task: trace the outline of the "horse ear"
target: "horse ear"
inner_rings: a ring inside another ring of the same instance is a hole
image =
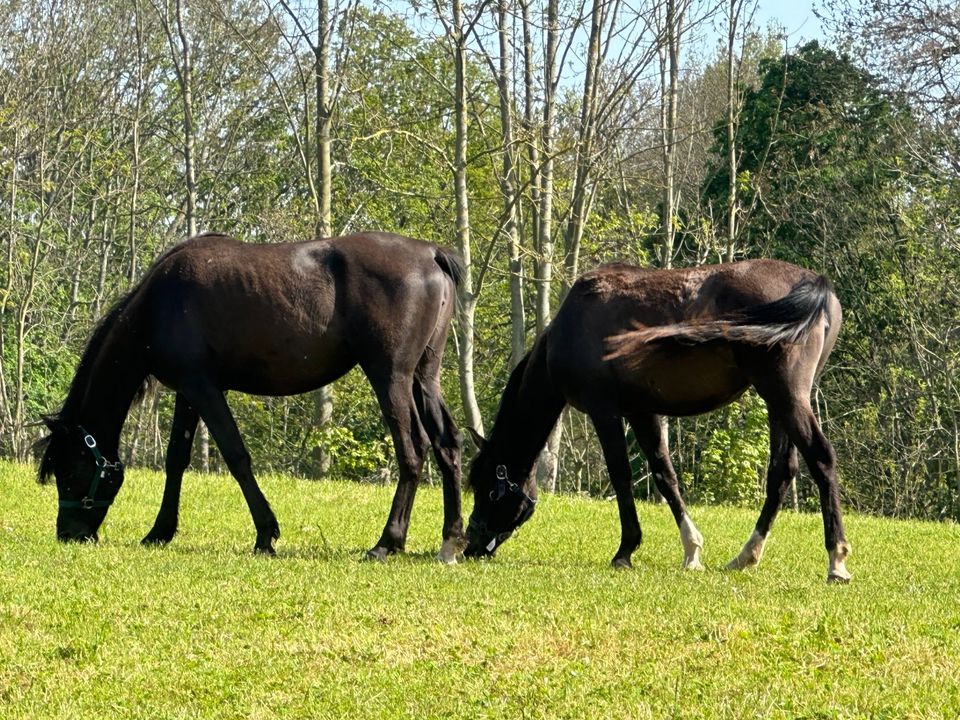
[[[43,416],[41,419],[43,424],[53,433],[61,431],[65,428],[65,424],[56,416]]]
[[[471,436],[475,445],[479,451],[483,450],[487,442],[487,440],[481,435],[472,427],[466,427]]]

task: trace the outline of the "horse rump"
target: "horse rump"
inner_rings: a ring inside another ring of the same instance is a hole
[[[797,283],[786,296],[778,300],[736,311],[714,319],[702,318],[659,326],[636,326],[632,330],[606,338],[608,351],[604,359],[628,358],[640,353],[650,344],[665,341],[674,341],[691,345],[720,340],[770,347],[801,342],[823,314],[829,322],[829,304],[833,291],[832,285],[823,275]]]

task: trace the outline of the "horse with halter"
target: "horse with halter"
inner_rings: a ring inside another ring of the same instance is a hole
[[[475,435],[480,450],[472,462],[468,482],[476,494],[467,532],[467,556],[491,555],[535,510],[537,494],[532,468],[563,408],[568,404],[589,415],[600,442],[618,505],[623,536],[612,564],[627,568],[642,536],[634,502],[623,420],[629,422],[645,455],[658,488],[674,515],[684,547],[684,568],[700,569],[703,539],[684,507],[659,416],[688,416],[707,412],[732,402],[752,386],[768,405],[770,457],[766,480],[766,499],[753,533],[728,568],[741,569],[759,563],[771,527],[798,468],[798,452],[802,456],[819,491],[830,582],[847,582],[851,577],[844,564],[850,549],[842,523],[834,450],[821,429],[810,403],[812,387],[834,346],[841,326],[841,307],[828,280],[812,272],[780,261],[766,259],[685,269],[655,270],[617,264],[600,267],[578,278],[552,321],[510,376],[488,441]]]
[[[125,476],[118,449],[121,428],[138,392],[150,376],[177,393],[166,461],[166,481],[158,516],[144,543],[168,543],[177,531],[181,485],[199,418],[203,419],[246,500],[256,529],[255,552],[273,553],[280,527],[254,476],[251,461],[224,395],[228,390],[265,395],[295,395],[327,385],[358,364],[371,383],[392,436],[399,467],[399,481],[386,526],[369,556],[377,560],[404,549],[412,506],[427,448],[431,445],[442,475],[444,512],[440,560],[452,563],[463,546],[459,433],[442,398],[438,373],[464,265],[455,253],[429,243],[386,233],[366,233],[295,243],[248,245],[219,234],[204,234],[185,241],[161,256],[138,283],[103,319],[89,340],[61,410],[44,419],[51,433],[41,441],[40,480],[56,477],[59,500],[57,535],[60,540],[94,540]]]

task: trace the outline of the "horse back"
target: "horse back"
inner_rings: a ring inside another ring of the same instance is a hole
[[[681,269],[657,270],[618,264],[598,267],[577,279],[550,327],[544,344],[550,371],[571,403],[582,410],[623,415],[628,408],[645,407],[660,415],[695,415],[727,404],[745,391],[774,358],[782,356],[780,349],[760,348],[727,339],[693,340],[693,332],[682,338],[673,328],[697,328],[781,301],[798,286],[819,280],[816,274],[785,262],[767,259]],[[835,315],[832,323],[825,317],[826,339],[821,333],[811,362],[819,371],[833,343],[839,323],[839,305],[831,292],[827,313]],[[656,342],[636,343],[628,357],[611,357],[611,340],[620,337],[662,330]],[[807,351],[789,350],[801,355]]]
[[[177,374],[165,366],[204,367],[226,388],[262,394],[289,394],[306,391],[332,381],[366,358],[385,358],[384,362],[416,362],[438,323],[447,323],[453,307],[453,281],[437,260],[438,247],[425,242],[389,234],[368,233],[295,243],[247,244],[222,235],[204,235],[188,240],[161,257],[145,278],[140,306],[151,327],[154,364],[160,365],[155,375]],[[417,357],[397,359],[404,351]]]

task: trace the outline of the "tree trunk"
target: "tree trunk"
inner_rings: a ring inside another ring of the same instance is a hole
[[[196,131],[194,120],[193,89],[193,71],[192,48],[185,26],[182,0],[176,0],[176,13],[177,31],[180,42],[181,58],[179,76],[183,114],[183,135],[184,177],[186,193],[186,212],[187,236],[192,237],[197,234],[197,193],[195,159]],[[209,430],[201,420],[199,431],[199,448],[200,462],[203,472],[210,472],[210,441]]]
[[[534,120],[535,112],[535,64],[530,13],[530,0],[519,0],[522,8],[523,37],[524,47],[524,117],[523,122],[524,140],[527,150],[527,159],[529,167],[529,196],[530,220],[528,237],[533,238],[535,246],[539,241],[540,181],[538,134],[539,124]]]
[[[663,188],[661,225],[662,231],[662,247],[661,266],[666,269],[672,268],[675,238],[675,192],[676,138],[679,67],[679,51],[683,18],[683,7],[678,11],[677,0],[666,0],[666,14],[664,36],[661,41],[661,123],[663,172],[664,184]],[[661,417],[662,433],[669,453],[670,437],[669,418]],[[665,502],[659,490],[654,490],[654,497],[657,502]],[[681,4],[687,0],[680,0]]]
[[[483,435],[483,423],[475,393],[474,368],[475,335],[474,322],[477,299],[473,289],[468,195],[466,177],[467,155],[466,88],[466,39],[463,28],[461,0],[453,0],[453,19],[452,32],[455,78],[454,98],[455,114],[455,145],[454,170],[456,213],[456,235],[457,245],[467,270],[464,278],[458,288],[459,309],[458,320],[458,362],[461,400],[467,424]]]
[[[332,171],[331,148],[331,116],[329,80],[329,60],[330,22],[328,0],[318,0],[318,17],[317,42],[315,46],[316,118],[318,214],[315,226],[316,237],[329,237],[332,233]],[[333,418],[333,388],[325,385],[314,393],[314,427],[322,430]],[[312,476],[318,478],[329,474],[332,462],[330,454],[322,444],[316,447],[313,456]]]
[[[544,65],[544,99],[542,136],[543,160],[541,179],[538,250],[536,323],[538,335],[542,333],[549,322],[554,243],[552,236],[552,222],[555,118],[556,60],[558,37],[558,14],[559,0],[548,0],[547,43]],[[559,462],[559,450],[562,425],[558,421],[550,435],[537,467],[537,483],[546,492],[556,491]]]
[[[558,0],[548,0],[547,37],[546,54],[544,60],[544,96],[542,138],[543,160],[541,171],[540,201],[537,270],[536,328],[538,335],[543,332],[550,319],[550,295],[551,291],[553,254],[552,221],[555,120],[555,66],[558,38]]]
[[[13,147],[7,149],[12,160],[9,164],[10,169],[9,192],[8,198],[9,208],[6,235],[7,242],[2,295],[0,299],[0,420],[5,428],[10,429],[9,445],[12,449],[15,444],[11,407],[14,403],[11,400],[6,380],[6,371],[3,361],[6,356],[6,317],[11,307],[10,301],[13,289],[14,259],[15,255],[14,248],[18,235],[16,222],[17,196],[19,186],[18,169],[20,161],[20,132],[18,128],[14,133]]]
[[[600,37],[604,21],[604,0],[593,0],[591,15],[591,26],[581,106],[580,126],[577,142],[574,183],[572,193],[569,218],[565,235],[564,277],[562,290],[564,295],[578,273],[579,253],[584,227],[589,213],[593,195],[589,187],[593,160],[593,144],[596,122],[596,98],[600,60]]]
[[[663,268],[672,268],[675,234],[675,192],[674,185],[679,63],[680,27],[682,20],[682,10],[678,14],[676,4],[678,0],[666,0],[665,36],[663,42],[661,76],[662,91],[661,112],[661,125],[663,149],[663,168],[664,182],[662,198],[662,251],[661,264]]]
[[[737,195],[736,125],[738,97],[735,81],[735,67],[734,54],[740,4],[743,0],[730,0],[729,5],[727,47],[727,126],[728,152],[727,158],[729,177],[728,185],[727,214],[726,261],[733,262],[735,258],[736,245]]]
[[[522,286],[522,268],[520,254],[520,242],[517,219],[518,211],[516,191],[516,160],[513,129],[512,56],[510,37],[512,33],[512,16],[508,7],[508,0],[499,0],[497,17],[500,52],[499,72],[497,76],[503,146],[501,189],[506,217],[503,231],[507,244],[509,263],[509,280],[511,304],[511,359],[510,366],[511,370],[521,361],[525,350],[525,323]]]

